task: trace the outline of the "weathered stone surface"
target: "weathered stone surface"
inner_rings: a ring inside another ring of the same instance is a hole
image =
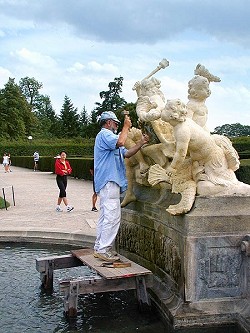
[[[249,321],[250,287],[250,257],[249,253],[250,227],[250,197],[245,196],[203,197],[197,197],[191,211],[187,214],[179,216],[170,215],[166,210],[166,201],[178,201],[178,197],[169,196],[160,204],[153,204],[159,199],[159,193],[153,189],[148,187],[136,186],[135,191],[139,200],[128,205],[122,211],[122,222],[119,236],[117,240],[119,251],[136,260],[153,271],[157,282],[151,291],[153,299],[157,302],[164,313],[173,323],[175,327],[199,325],[215,323],[222,324],[240,321],[245,327]]]

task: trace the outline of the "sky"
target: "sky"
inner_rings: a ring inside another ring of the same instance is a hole
[[[188,81],[194,76],[194,70],[197,64],[202,64],[213,74],[221,78],[221,82],[210,83],[211,94],[206,103],[208,110],[208,127],[211,131],[219,125],[240,123],[244,125],[250,125],[250,26],[249,22],[250,12],[250,0],[242,0],[125,0],[0,0],[0,89],[4,88],[10,76],[17,84],[22,77],[33,77],[44,85],[39,93],[50,96],[54,110],[59,114],[66,94],[80,113],[84,106],[89,114],[96,107],[95,102],[102,102],[98,93],[108,90],[108,84],[117,77],[123,76],[123,89],[121,95],[128,102],[136,102],[136,95],[132,88],[136,81],[140,81],[158,66],[159,62],[165,57],[169,62],[169,67],[158,71],[155,75],[161,82],[161,87],[166,99],[179,98],[187,104]]]

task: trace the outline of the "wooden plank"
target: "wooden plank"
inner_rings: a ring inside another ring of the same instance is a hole
[[[117,268],[111,268],[103,267],[101,266],[104,261],[94,257],[93,254],[93,250],[91,249],[81,249],[79,250],[72,250],[71,253],[77,257],[79,259],[86,265],[95,270],[102,276],[107,279],[112,279],[127,278],[135,276],[152,274],[153,273],[149,270],[124,257],[120,255],[119,256],[121,261],[127,262],[131,262],[131,267]]]
[[[137,283],[136,281],[137,277],[125,278],[115,279],[117,280],[105,279],[100,277],[96,278],[92,277],[88,278],[86,276],[85,278],[77,279],[79,286],[79,295],[82,295],[92,293],[114,292],[124,290],[137,289]],[[72,281],[68,280],[60,280],[60,292],[67,295],[69,287]],[[145,282],[147,287],[151,287],[153,282],[152,275],[144,275]]]
[[[82,266],[84,265],[82,261],[80,261],[77,257],[72,255],[73,254],[69,254],[67,255],[55,256],[51,256],[39,258],[36,259],[36,270],[41,273],[45,272],[47,263],[48,261],[52,261],[53,263],[53,270],[68,268],[80,266]]]

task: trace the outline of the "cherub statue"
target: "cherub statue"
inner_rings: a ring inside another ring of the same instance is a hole
[[[147,172],[150,166],[151,165],[157,163],[162,166],[166,166],[169,162],[169,158],[173,157],[174,147],[174,143],[173,139],[172,126],[160,119],[161,112],[165,106],[165,99],[164,95],[160,89],[161,83],[158,79],[151,77],[152,78],[144,79],[140,82],[136,82],[133,88],[136,92],[138,97],[136,110],[141,126],[151,137],[155,136],[156,140],[151,140],[151,144],[142,149],[130,160],[126,161],[126,165],[128,184],[128,189],[122,202],[122,208],[130,202],[137,200],[133,192],[133,184],[136,178],[136,166],[139,165],[139,174],[136,181],[142,183],[145,185],[149,185],[147,181]],[[128,136],[125,146],[128,148],[136,142],[138,134],[138,129],[132,128]],[[140,130],[139,136],[141,136],[141,132]]]
[[[210,82],[220,82],[220,78],[211,74],[202,64],[198,64],[194,72],[195,76],[188,82],[188,98],[189,100],[187,104],[187,112],[188,110],[187,116],[195,121],[199,125],[208,131],[206,127],[207,120],[208,110],[205,104],[206,100],[211,94],[210,87],[209,89]]]
[[[230,151],[230,144],[226,155],[225,150],[225,146],[221,147],[217,145],[213,137],[204,129],[191,119],[187,117],[187,109],[184,103],[177,99],[175,100],[169,100],[161,114],[161,119],[171,124],[174,129],[174,135],[176,142],[176,150],[172,161],[168,168],[165,170],[165,174],[172,179],[175,177],[182,177],[182,173],[183,164],[186,159],[190,159],[192,167],[192,175],[190,180],[195,181],[197,188],[197,193],[201,195],[217,195],[250,194],[250,186],[246,184],[239,182],[235,176],[234,169],[237,168],[237,163],[230,165],[229,160],[234,162],[234,155],[232,160],[229,157],[231,153],[234,154],[234,150]],[[160,167],[154,166],[152,169],[152,176],[150,168],[148,181],[153,185],[157,167],[158,169],[158,175],[163,172]],[[195,201],[195,194],[189,199]],[[186,207],[183,208],[185,213]]]

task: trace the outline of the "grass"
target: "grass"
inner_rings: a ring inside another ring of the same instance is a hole
[[[5,205],[4,200],[1,196],[0,198],[0,209],[5,209]],[[10,206],[9,202],[6,202],[8,208]]]

